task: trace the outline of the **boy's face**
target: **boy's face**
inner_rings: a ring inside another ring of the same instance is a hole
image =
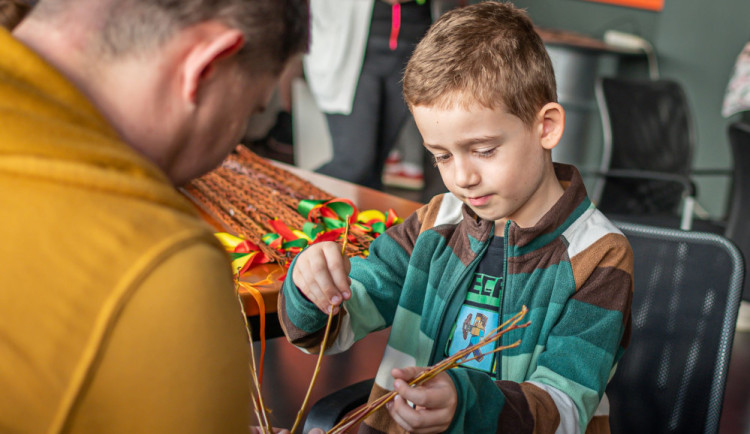
[[[496,222],[496,233],[501,234],[506,219],[513,220],[522,227],[532,226],[549,210],[563,191],[554,175],[549,150],[542,143],[546,124],[543,116],[530,127],[524,124],[521,119],[501,109],[490,109],[476,105],[468,110],[460,107],[444,108],[421,106],[413,106],[413,114],[424,141],[424,145],[434,157],[446,187],[482,218]]]

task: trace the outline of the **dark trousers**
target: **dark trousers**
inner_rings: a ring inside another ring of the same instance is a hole
[[[410,114],[403,99],[401,81],[404,68],[415,46],[430,25],[429,4],[420,6],[413,2],[402,4],[402,21],[396,50],[390,50],[389,45],[391,12],[390,5],[375,0],[371,26],[366,48],[364,61],[356,89],[352,110],[349,115],[326,114],[333,147],[333,159],[316,170],[321,173],[377,189],[382,189],[382,173],[385,160],[396,140],[402,126]]]

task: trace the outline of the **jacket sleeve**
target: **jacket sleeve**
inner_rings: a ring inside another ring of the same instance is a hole
[[[101,341],[90,342],[89,353],[93,355],[77,400],[71,407],[65,426],[67,432],[103,432],[116,427],[124,432],[160,432],[166,430],[187,433],[226,432],[248,432],[251,421],[249,338],[238,299],[234,290],[228,259],[218,245],[203,242],[179,246],[179,250],[148,264],[148,268],[126,282],[120,282],[125,287],[120,298],[112,301],[114,315],[100,318],[97,324],[103,329]]]
[[[494,381],[488,376],[461,369],[450,371],[459,396],[459,403],[451,430],[455,432],[486,432],[490,431],[528,433],[585,432],[602,398],[607,384],[629,340],[631,323],[632,283],[632,251],[623,236],[618,234],[619,240],[605,240],[582,253],[589,256],[583,269],[574,265],[574,274],[586,276],[576,284],[576,290],[560,308],[561,312],[538,356],[535,367],[524,382]],[[594,254],[596,261],[589,260]]]
[[[415,212],[402,223],[390,228],[371,243],[368,258],[352,257],[350,274],[352,297],[343,303],[344,307],[335,318],[329,339],[331,343],[327,353],[334,353],[346,350],[355,342],[369,333],[389,327],[392,323],[401,293],[402,286],[409,266],[410,255],[420,229],[419,213]],[[327,316],[305,297],[294,284],[291,277],[296,262],[295,258],[285,279],[279,299],[279,319],[287,337],[291,343],[309,352],[317,352],[322,338]]]
[[[629,244],[622,234],[608,234],[570,259],[577,288],[564,305],[558,321],[551,329],[543,352],[539,355],[536,368],[526,384],[538,394],[545,392],[554,402],[560,413],[560,426],[584,432],[592,419],[618,362],[629,342],[631,331],[631,311],[633,288],[633,255]]]

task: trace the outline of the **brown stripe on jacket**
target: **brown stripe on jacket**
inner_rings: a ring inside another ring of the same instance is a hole
[[[531,410],[530,403],[533,399],[528,399],[519,383],[508,381],[496,381],[495,383],[502,392],[505,397],[505,403],[498,417],[497,433],[532,433],[535,425],[534,416]]]
[[[602,267],[595,270],[591,275],[589,279],[571,298],[606,309],[621,312],[623,316],[622,320],[625,327],[621,343],[624,348],[628,346],[632,330],[631,309],[633,294],[633,286],[632,275],[615,267]],[[602,290],[605,286],[606,282],[606,291]]]
[[[530,243],[541,235],[553,232],[561,227],[573,212],[586,198],[586,191],[581,177],[577,170],[572,166],[555,164],[555,172],[560,184],[564,189],[563,194],[552,207],[533,227],[523,228],[514,224],[511,228],[508,242],[518,246],[524,246]]]
[[[419,221],[421,222],[420,233],[430,228],[434,227],[444,195],[441,194],[436,196],[431,199],[428,205],[422,207],[416,211]]]
[[[289,342],[314,354],[318,354],[325,332],[325,326],[313,333],[309,333],[299,328],[292,323],[287,314],[285,298],[282,291],[279,294],[277,306],[279,322]],[[335,315],[332,321],[330,335],[326,346],[330,348],[336,340],[340,332],[343,318],[343,315],[347,314],[344,309],[340,309],[338,314]]]
[[[594,416],[587,426],[585,434],[610,434],[609,416],[605,415],[600,415],[598,416]]]
[[[381,408],[368,417],[360,427],[359,433],[406,433],[406,431],[399,425],[393,419],[385,407],[381,407]],[[369,396],[368,403],[372,402],[389,393],[390,391],[381,387],[375,382]]]
[[[554,401],[548,393],[534,384],[524,382],[520,384],[520,390],[524,393],[529,408],[530,416],[534,420],[533,433],[554,433],[559,426],[561,418],[557,407]]]
[[[387,233],[410,257],[422,226],[419,219],[420,211],[426,207],[422,207],[417,212],[413,213],[400,224],[399,224],[390,228]]]
[[[557,238],[546,245],[521,256],[508,258],[508,274],[530,274],[539,269],[545,269],[568,260],[567,251],[567,247],[561,238]]]
[[[633,294],[633,252],[625,237],[621,234],[612,233],[606,235],[570,260],[577,289],[572,298],[581,301],[609,310],[616,310],[622,312],[625,329],[621,342],[622,347],[628,346],[632,330],[631,311],[631,306]],[[598,263],[595,258],[600,258]],[[606,291],[601,290],[606,287]]]
[[[631,276],[633,268],[633,253],[624,235],[617,233],[609,233],[599,239],[571,259],[571,265],[577,290],[589,279],[589,277],[597,267],[608,267],[620,269]]]
[[[464,265],[468,265],[476,255],[471,248],[470,236],[483,242],[487,240],[492,234],[492,228],[493,222],[479,219],[469,208],[461,205],[461,211],[464,219],[459,223],[440,224],[435,226],[438,213],[442,204],[444,195],[440,195],[433,198],[429,204],[419,209],[401,224],[389,229],[388,233],[410,256],[417,238],[424,231],[431,230],[447,240],[447,246],[452,252]]]

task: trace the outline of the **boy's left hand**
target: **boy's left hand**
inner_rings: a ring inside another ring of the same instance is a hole
[[[410,387],[407,382],[418,375],[425,368],[415,367],[410,367],[401,369],[393,369],[391,373],[395,380],[394,389],[398,394],[393,401],[387,405],[388,411],[396,422],[407,431],[418,434],[442,432],[447,430],[453,419],[457,404],[457,392],[452,379],[447,373],[443,372],[418,387]],[[415,404],[417,408],[412,408],[406,401],[408,400]]]

